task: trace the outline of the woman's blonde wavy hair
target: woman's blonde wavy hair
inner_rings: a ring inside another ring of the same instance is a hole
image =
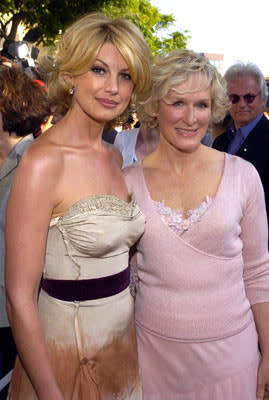
[[[158,110],[158,104],[161,99],[165,99],[171,89],[189,79],[190,79],[190,91],[197,91],[210,87],[212,95],[212,112],[211,123],[221,121],[225,116],[229,106],[229,101],[226,88],[226,81],[206,57],[190,50],[175,50],[164,56],[157,56],[152,66],[151,75],[152,82],[151,87],[139,100],[137,106],[137,110],[138,116],[141,122],[150,128],[158,128],[158,124],[156,110]],[[201,86],[191,89],[192,73],[201,73]]]
[[[57,112],[63,115],[67,112],[70,107],[72,100],[72,96],[69,92],[71,83],[64,78],[68,75],[72,77],[85,73],[94,62],[101,48],[105,42],[110,42],[117,48],[125,60],[130,71],[131,78],[134,84],[134,89],[130,104],[134,104],[136,99],[136,94],[146,92],[150,85],[150,72],[151,54],[148,46],[142,34],[135,24],[128,20],[123,18],[118,18],[112,19],[102,13],[97,12],[85,15],[74,23],[65,31],[54,52],[49,53],[40,60],[40,67],[42,71],[48,74],[48,94],[51,102],[55,107]]]

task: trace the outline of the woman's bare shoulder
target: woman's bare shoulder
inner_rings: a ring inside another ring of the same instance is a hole
[[[26,150],[23,156],[29,161],[37,163],[46,163],[44,162],[50,163],[61,162],[64,147],[61,143],[54,139],[52,128],[35,139]]]
[[[52,186],[58,178],[61,173],[64,164],[62,148],[51,141],[42,137],[37,137],[27,148],[23,154],[18,167],[16,175],[18,175],[24,179],[28,181],[34,182],[37,186],[39,182],[50,185],[51,182]]]

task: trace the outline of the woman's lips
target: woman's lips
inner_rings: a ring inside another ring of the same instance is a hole
[[[188,130],[177,128],[176,127],[176,131],[181,135],[187,137],[195,136],[196,135],[198,130],[196,129]]]
[[[98,101],[99,103],[108,108],[115,108],[118,104],[117,102],[107,99],[103,98],[99,98]]]

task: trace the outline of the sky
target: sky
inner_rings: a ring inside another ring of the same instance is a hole
[[[151,4],[157,7],[162,14],[173,14],[176,20],[173,30],[177,30],[182,31],[186,29],[192,38],[188,42],[188,48],[198,52],[224,54],[223,73],[229,66],[238,61],[248,62],[252,62],[259,66],[265,77],[269,75],[269,0],[199,0],[151,0]]]

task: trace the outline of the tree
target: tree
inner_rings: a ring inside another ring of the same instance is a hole
[[[47,44],[52,44],[55,40],[60,32],[75,19],[84,13],[93,11],[102,5],[103,1],[71,0],[1,0],[0,5],[0,36],[6,39],[15,40],[17,31],[20,24],[24,25],[26,31],[34,29],[33,34],[36,44],[42,43]],[[10,24],[11,28],[9,32],[8,29]]]
[[[121,16],[129,19],[137,25],[144,35],[151,49],[153,55],[167,52],[177,48],[186,48],[189,37],[188,31],[184,30],[183,32],[176,31],[169,33],[175,21],[173,14],[161,14],[156,7],[152,6],[148,0],[115,0],[105,2],[101,8],[101,10],[111,16]],[[165,36],[161,36],[162,33]]]
[[[60,33],[72,22],[83,14],[94,11],[101,11],[113,17],[119,16],[127,18],[134,22],[142,31],[151,49],[153,55],[160,53],[164,53],[175,48],[185,48],[189,38],[188,31],[179,32],[179,31],[170,32],[175,20],[172,14],[161,14],[156,7],[152,6],[149,0],[45,0],[1,0],[0,7],[0,37],[7,39],[15,39],[19,25],[23,24],[27,33],[26,39],[34,43],[39,44],[50,45],[54,43]],[[10,31],[7,30],[10,25]]]

